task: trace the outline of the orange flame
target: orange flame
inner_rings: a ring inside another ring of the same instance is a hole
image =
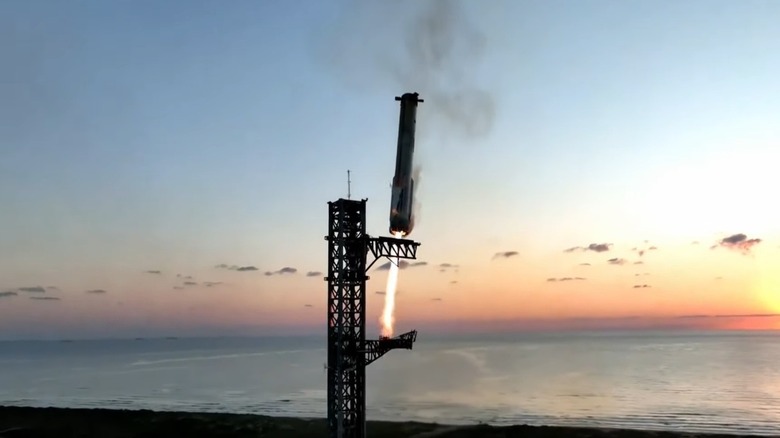
[[[395,298],[399,269],[400,259],[396,258],[391,260],[391,264],[387,280],[384,308],[380,319],[381,327],[381,337],[392,337],[393,333],[394,318]],[[393,233],[396,238],[401,238],[403,235],[402,231]]]

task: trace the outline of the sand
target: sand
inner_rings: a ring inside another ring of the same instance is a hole
[[[78,409],[8,407],[0,407],[0,438],[56,437],[63,438],[198,437],[227,437],[302,438],[327,436],[324,419],[310,419],[215,413],[160,412],[143,410]],[[526,437],[537,438],[570,437],[591,437],[630,438],[663,437],[669,438],[684,437],[698,438],[733,437],[738,435],[715,435],[641,431],[579,428],[523,426],[494,427],[485,425],[467,426],[452,426],[414,422],[390,422],[368,421],[367,433],[370,438],[400,438],[404,437],[429,438],[461,438]]]

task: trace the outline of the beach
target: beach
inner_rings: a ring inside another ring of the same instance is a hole
[[[312,419],[268,416],[245,414],[170,412],[144,410],[79,409],[55,408],[0,407],[0,438],[19,438],[48,437],[67,438],[71,437],[92,438],[181,437],[200,436],[242,438],[256,437],[273,438],[310,438],[327,436],[325,420],[321,418]],[[680,432],[662,432],[616,429],[609,429],[515,425],[511,426],[466,425],[454,426],[433,423],[393,421],[367,421],[367,435],[378,438],[402,437],[477,438],[519,437],[546,438],[568,437],[613,438],[674,437],[705,438],[751,436],[756,437],[760,435],[695,434]]]

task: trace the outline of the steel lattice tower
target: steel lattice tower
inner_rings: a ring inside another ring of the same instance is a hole
[[[416,337],[416,330],[392,339],[366,340],[365,323],[367,269],[380,257],[390,257],[395,260],[416,258],[416,248],[420,244],[409,240],[368,236],[365,231],[366,201],[341,199],[329,203],[328,264],[328,311],[327,410],[329,438],[365,438],[366,384],[365,367],[392,349],[402,348],[411,349]],[[375,259],[367,266],[367,257],[370,251]]]

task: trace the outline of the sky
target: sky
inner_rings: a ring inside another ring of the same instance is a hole
[[[327,202],[347,195],[347,170],[351,171],[352,199],[367,199],[369,234],[387,236],[391,178],[394,170],[399,107],[393,98],[405,92],[420,92],[415,163],[419,172],[414,240],[421,242],[417,265],[401,269],[396,310],[397,330],[483,330],[581,328],[780,328],[780,206],[774,199],[780,183],[780,81],[780,3],[772,1],[517,1],[281,2],[181,0],[132,2],[13,0],[0,3],[0,311],[0,339],[80,337],[318,333],[326,326]],[[368,331],[377,334],[387,271],[372,268],[368,285]]]

